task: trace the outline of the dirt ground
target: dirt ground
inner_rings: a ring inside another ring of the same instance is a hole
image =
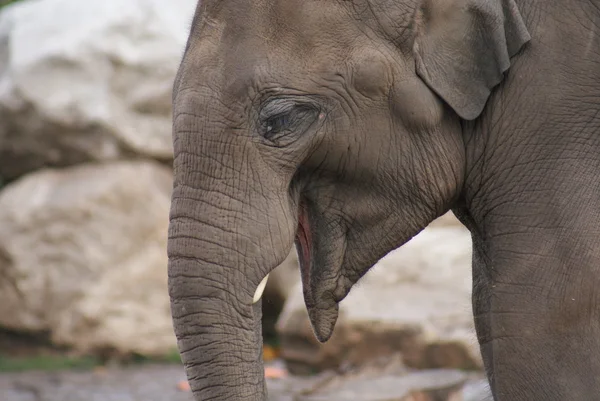
[[[491,399],[485,383],[480,373],[467,373],[454,370],[422,371],[410,371],[404,366],[401,355],[391,355],[380,360],[336,373],[325,372],[313,377],[284,376],[278,379],[267,379],[270,401],[353,401],[357,399],[364,401],[400,400],[405,401],[481,401]],[[107,367],[98,367],[92,370],[28,371],[17,373],[0,373],[0,401],[193,401],[191,392],[179,389],[181,383],[187,384],[183,367],[178,364],[134,364],[124,368],[122,364],[108,363]],[[45,355],[63,355],[60,351],[51,347],[47,341],[0,331],[0,356],[26,357]],[[266,367],[286,373],[285,365],[282,360],[274,359],[266,363]]]
[[[185,375],[182,367],[177,365],[154,365],[152,366],[138,366],[130,368],[118,368],[81,372],[72,371],[54,372],[33,372],[0,374],[0,401],[193,401],[191,394],[178,388],[178,383],[185,381]],[[269,401],[297,401],[299,393],[316,386],[323,378],[288,377],[284,379],[268,379]],[[481,401],[489,398],[481,379],[471,379],[460,393],[460,398],[453,396],[451,400],[470,401]],[[332,397],[338,400],[353,400],[340,394]],[[370,400],[390,399],[366,396]],[[398,397],[392,399],[411,400],[414,398]],[[361,400],[366,393],[360,388]],[[367,380],[363,386],[370,386]],[[439,401],[444,401],[448,398],[444,397]]]
[[[97,370],[92,372],[75,372],[71,371],[55,372],[35,372],[0,374],[0,400],[5,401],[193,401],[190,393],[178,389],[178,383],[185,380],[185,375],[182,368],[176,365],[156,365],[122,369]],[[292,394],[297,390],[308,384],[309,380],[300,378],[288,378],[284,380],[269,380],[270,401],[293,401]]]

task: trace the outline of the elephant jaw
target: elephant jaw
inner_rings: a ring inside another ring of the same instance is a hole
[[[331,336],[338,317],[338,303],[333,298],[333,290],[336,288],[331,288],[331,282],[320,280],[312,273],[313,263],[313,238],[308,214],[306,206],[303,202],[299,209],[298,227],[296,235],[296,243],[298,251],[299,260],[305,303],[307,308],[310,321],[316,338],[321,342],[326,342]]]

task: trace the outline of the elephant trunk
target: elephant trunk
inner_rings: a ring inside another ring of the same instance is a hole
[[[174,327],[182,360],[196,400],[263,401],[267,399],[262,356],[261,302],[256,300],[257,289],[264,286],[264,280],[270,271],[284,261],[294,243],[297,220],[288,191],[289,179],[266,165],[253,142],[223,122],[224,111],[220,108],[223,103],[207,97],[197,96],[201,89],[187,90],[180,88],[174,102],[174,182],[169,226],[168,255],[169,290]]]
[[[228,217],[223,215],[223,211],[202,201],[201,192],[187,186],[179,186],[174,188],[169,234],[168,250],[169,262],[168,268],[172,315],[179,349],[191,388],[197,400],[266,400],[262,357],[261,302],[253,303],[251,289],[260,278],[245,277],[247,258],[241,257],[248,239],[234,233],[225,233]],[[212,221],[205,221],[210,216],[214,216]]]

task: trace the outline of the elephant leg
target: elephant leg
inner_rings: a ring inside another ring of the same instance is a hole
[[[525,253],[511,251],[510,256],[497,251],[494,257],[486,261],[481,252],[474,252],[474,282],[473,301],[476,329],[491,389],[496,401],[584,401],[600,399],[600,270],[594,262],[593,251],[580,248],[577,256],[573,253],[552,254],[541,247],[536,251]],[[567,247],[556,246],[556,241],[548,248],[562,249]],[[576,247],[576,240],[567,245]]]

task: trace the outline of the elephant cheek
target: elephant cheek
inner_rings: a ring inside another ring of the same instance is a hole
[[[391,81],[391,76],[388,72],[390,69],[386,63],[379,56],[369,53],[363,54],[356,62],[352,75],[352,84],[357,91],[364,96],[371,99],[380,99],[384,98]]]
[[[444,116],[444,106],[442,101],[418,78],[411,79],[402,81],[395,83],[390,92],[390,111],[393,117],[401,122],[403,126],[409,129],[427,129],[439,126]]]

